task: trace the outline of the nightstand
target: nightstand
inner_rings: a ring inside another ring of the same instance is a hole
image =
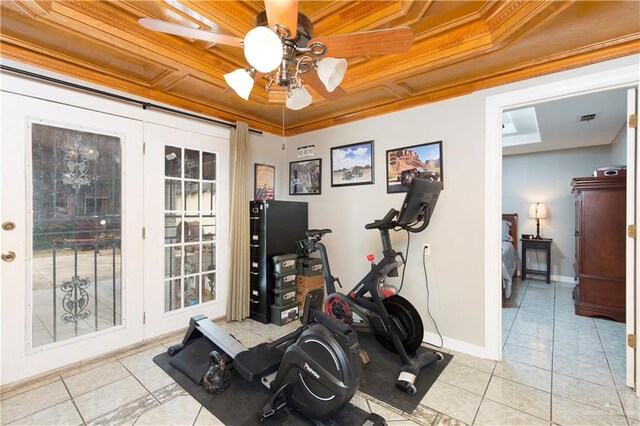
[[[522,265],[521,276],[522,280],[526,280],[527,274],[536,275],[545,275],[547,283],[550,283],[551,261],[551,247],[552,239],[544,239],[520,239],[522,246]],[[536,270],[527,268],[527,250],[537,250],[546,252],[546,270]]]

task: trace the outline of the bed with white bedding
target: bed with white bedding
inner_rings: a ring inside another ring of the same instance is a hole
[[[517,250],[517,232],[518,214],[502,214],[502,245],[501,249],[502,255],[502,284],[503,296],[506,300],[510,297],[512,290],[512,279],[516,272],[518,266],[519,256]]]

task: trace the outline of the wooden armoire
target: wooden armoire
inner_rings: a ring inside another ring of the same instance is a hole
[[[575,265],[578,281],[573,291],[576,314],[586,316],[601,316],[611,318],[620,322],[625,322],[626,294],[625,278],[626,204],[626,176],[604,176],[602,177],[575,177],[572,182],[573,193],[575,197],[575,247],[576,261]]]

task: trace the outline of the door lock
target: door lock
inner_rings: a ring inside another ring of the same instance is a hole
[[[10,262],[14,260],[16,256],[14,252],[12,251],[6,251],[1,254],[1,257],[3,261]]]
[[[6,231],[10,231],[14,230],[16,226],[14,222],[9,221],[5,221],[7,222],[2,223],[2,229]]]

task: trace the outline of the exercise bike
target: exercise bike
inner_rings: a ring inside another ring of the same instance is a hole
[[[353,397],[360,384],[361,367],[360,350],[356,333],[347,325],[321,312],[323,292],[319,289],[308,294],[305,301],[301,327],[271,343],[263,343],[249,349],[203,315],[193,316],[182,343],[168,348],[168,354],[173,357],[169,363],[199,383],[204,380],[210,392],[224,392],[230,385],[229,364],[247,381],[258,381],[274,392],[260,412],[260,420],[265,419],[286,406],[290,406],[305,417],[312,419],[325,419],[343,408]],[[194,372],[194,366],[202,364],[201,359],[210,352],[211,365],[205,373],[202,367]],[[369,424],[384,424],[377,415]],[[203,355],[202,344],[207,345]]]
[[[306,232],[307,239],[298,242],[300,250],[307,254],[319,252],[323,267],[327,296],[325,300],[325,311],[330,315],[344,322],[357,331],[373,333],[378,342],[386,349],[398,354],[403,364],[395,384],[399,389],[410,394],[415,394],[417,390],[415,385],[420,369],[432,363],[443,359],[443,354],[435,351],[426,351],[416,354],[417,349],[421,346],[424,332],[422,321],[418,312],[409,301],[397,294],[397,288],[385,284],[386,277],[398,277],[398,267],[406,262],[403,254],[394,250],[391,244],[389,230],[405,230],[412,233],[422,232],[428,225],[442,187],[442,183],[417,178],[412,180],[400,212],[392,208],[384,218],[365,225],[366,229],[379,229],[382,242],[383,252],[383,259],[375,265],[371,254],[372,268],[362,280],[346,295],[336,292],[335,283],[342,287],[338,278],[332,275],[325,246],[320,241],[324,235],[333,232],[329,229],[313,229]]]

